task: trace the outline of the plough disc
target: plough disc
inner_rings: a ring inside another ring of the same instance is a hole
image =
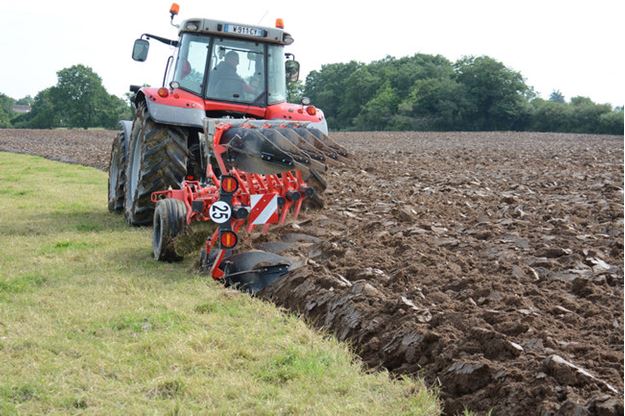
[[[240,253],[229,258],[225,263],[224,272],[226,285],[231,286],[248,293],[255,294],[284,276],[288,273],[293,262],[287,258],[273,253],[257,250]]]
[[[272,174],[276,174],[294,169],[297,167],[302,168],[302,166],[297,166],[294,157],[263,134],[260,129],[242,128],[230,128],[223,133],[223,137],[222,144],[229,150],[228,161],[236,168],[246,172],[267,175]]]

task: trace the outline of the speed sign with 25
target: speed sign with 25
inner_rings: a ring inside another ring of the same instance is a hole
[[[209,215],[212,221],[218,224],[221,224],[226,222],[230,219],[231,215],[231,208],[229,204],[224,201],[217,201],[212,204],[209,210]]]

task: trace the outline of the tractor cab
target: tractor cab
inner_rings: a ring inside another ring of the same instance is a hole
[[[133,51],[133,59],[137,61],[145,61],[149,45],[146,40],[152,38],[176,47],[173,66],[168,62],[164,82],[173,89],[181,89],[205,100],[259,107],[265,107],[286,102],[287,98],[287,81],[296,81],[299,76],[299,63],[293,59],[293,54],[285,54],[284,46],[293,43],[293,38],[282,29],[283,24],[281,19],[277,19],[277,28],[244,25],[208,19],[189,19],[179,25],[179,40],[175,41],[144,33],[136,42]]]

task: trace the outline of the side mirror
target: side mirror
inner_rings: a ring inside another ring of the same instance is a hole
[[[149,42],[144,39],[137,39],[134,43],[132,54],[132,59],[139,62],[143,62],[147,59],[149,48]]]
[[[285,63],[285,68],[287,81],[291,82],[295,82],[299,79],[299,75],[300,65],[298,61],[292,60],[287,60]]]

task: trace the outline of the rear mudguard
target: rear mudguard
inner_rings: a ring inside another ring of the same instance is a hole
[[[158,123],[172,125],[187,127],[191,127],[201,129],[203,125],[203,120],[206,116],[205,111],[201,108],[185,106],[186,107],[175,106],[163,103],[158,103],[154,98],[146,97],[145,101],[147,105],[147,109],[151,118]]]

